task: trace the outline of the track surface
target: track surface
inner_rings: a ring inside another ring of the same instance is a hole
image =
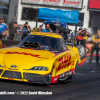
[[[16,82],[10,81],[0,80],[0,91],[33,91],[31,92],[38,91],[44,91],[44,92],[48,91],[52,92],[52,95],[47,95],[49,96],[43,95],[20,95],[22,96],[18,95],[12,95],[14,96],[10,95],[8,96],[4,95],[0,95],[0,100],[100,100],[100,64],[98,67],[95,63],[95,60],[90,66],[88,63],[88,59],[82,66],[78,67],[77,66],[76,73],[76,74],[72,82],[67,83],[63,84],[52,84],[48,86],[44,85],[33,84],[20,82]],[[91,65],[93,70],[91,73]]]

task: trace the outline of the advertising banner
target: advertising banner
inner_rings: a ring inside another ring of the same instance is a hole
[[[79,8],[83,7],[82,6],[82,0],[22,0],[22,3],[30,4],[34,4],[45,5],[55,6],[66,7]]]
[[[100,0],[89,0],[89,8],[96,9],[100,9]]]
[[[41,19],[52,21],[57,21],[57,17],[58,18],[60,22],[73,23],[78,23],[79,21],[79,14],[80,16],[79,11],[65,11],[58,9],[55,10],[46,8],[41,8],[39,9],[38,18]]]

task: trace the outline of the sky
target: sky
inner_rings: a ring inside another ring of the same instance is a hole
[[[8,4],[9,0],[0,0],[0,1],[7,2]]]

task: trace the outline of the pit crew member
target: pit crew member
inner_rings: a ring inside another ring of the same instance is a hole
[[[10,24],[9,27],[10,39],[11,40],[15,40],[17,32],[18,27],[17,22],[14,22]]]
[[[7,32],[7,36],[9,36],[8,29],[7,25],[3,23],[3,17],[0,17],[0,39],[1,41],[3,37]]]
[[[92,45],[91,54],[89,62],[89,64],[91,64],[92,58],[92,56],[95,50],[96,50],[96,55],[97,53],[96,60],[97,66],[99,63],[99,52],[100,40],[100,29],[98,29],[97,32],[97,34],[93,36],[92,42],[93,41]]]
[[[23,36],[22,37],[23,40],[29,33],[30,35],[31,29],[31,28],[28,24],[28,22],[26,22],[23,27],[22,32]]]
[[[86,28],[82,29],[83,28],[79,28],[79,31],[76,33],[78,34],[77,39],[78,40],[77,45],[81,45],[79,44],[86,46],[87,41],[88,37],[92,36],[91,35],[90,31],[89,33]],[[81,44],[80,42],[81,40]]]

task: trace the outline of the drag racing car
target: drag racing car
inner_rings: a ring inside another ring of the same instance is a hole
[[[44,33],[34,32],[36,33],[31,33],[18,44],[19,45],[9,47],[7,48],[0,49],[0,79],[5,79],[9,80],[22,81],[27,82],[48,84],[60,82],[65,82],[72,81],[73,76],[75,73],[75,69],[78,63],[79,66],[85,62],[86,58],[86,54],[85,49],[82,45],[75,47],[68,45],[66,45],[62,36],[55,33]]]

